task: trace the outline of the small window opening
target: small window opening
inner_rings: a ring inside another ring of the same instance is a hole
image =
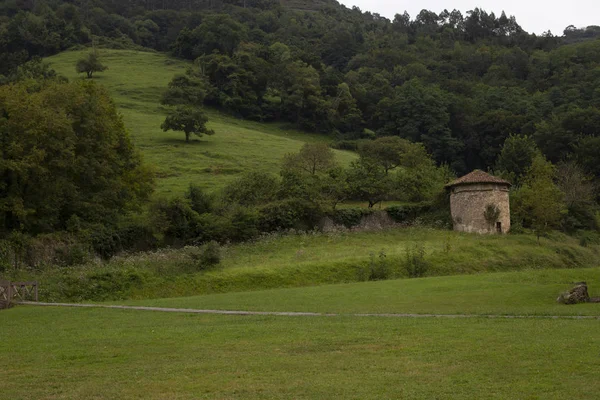
[[[496,222],[496,229],[497,233],[502,233],[502,223],[500,222]]]

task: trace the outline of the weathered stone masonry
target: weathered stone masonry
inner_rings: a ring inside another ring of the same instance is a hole
[[[510,183],[479,170],[475,171],[447,185],[447,189],[450,190],[451,213],[454,224],[454,230],[459,231],[483,234],[508,233],[510,229],[510,212],[509,193]],[[494,206],[499,212],[498,218],[491,221],[486,218],[486,210],[490,206]]]

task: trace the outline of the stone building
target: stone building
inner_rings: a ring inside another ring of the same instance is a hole
[[[446,187],[450,192],[451,213],[454,225],[454,230],[459,231],[483,234],[508,233],[510,229],[510,216],[509,193],[510,183],[480,170],[476,170],[450,183]]]

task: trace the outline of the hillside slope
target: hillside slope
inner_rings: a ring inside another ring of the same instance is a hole
[[[123,115],[127,127],[130,131],[135,144],[142,151],[146,162],[155,168],[157,175],[157,194],[169,196],[180,194],[192,183],[209,190],[218,189],[247,171],[265,171],[277,174],[282,157],[287,153],[298,151],[305,142],[328,141],[327,137],[284,128],[280,125],[243,121],[213,111],[209,112],[209,127],[215,130],[216,134],[210,137],[195,138],[190,144],[185,144],[183,132],[163,132],[160,128],[166,109],[159,104],[161,95],[174,75],[185,71],[189,63],[171,58],[161,53],[118,50],[101,50],[102,62],[110,69],[93,77],[96,82],[107,87]],[[72,80],[83,78],[75,72],[75,62],[88,51],[70,51],[46,59],[56,71]],[[355,157],[352,153],[336,151],[337,159],[346,165]]]

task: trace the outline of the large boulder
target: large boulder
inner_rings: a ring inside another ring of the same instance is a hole
[[[578,282],[576,286],[567,292],[561,294],[557,299],[558,302],[564,304],[573,304],[586,303],[590,301],[590,297],[588,292],[588,288],[586,282]]]

